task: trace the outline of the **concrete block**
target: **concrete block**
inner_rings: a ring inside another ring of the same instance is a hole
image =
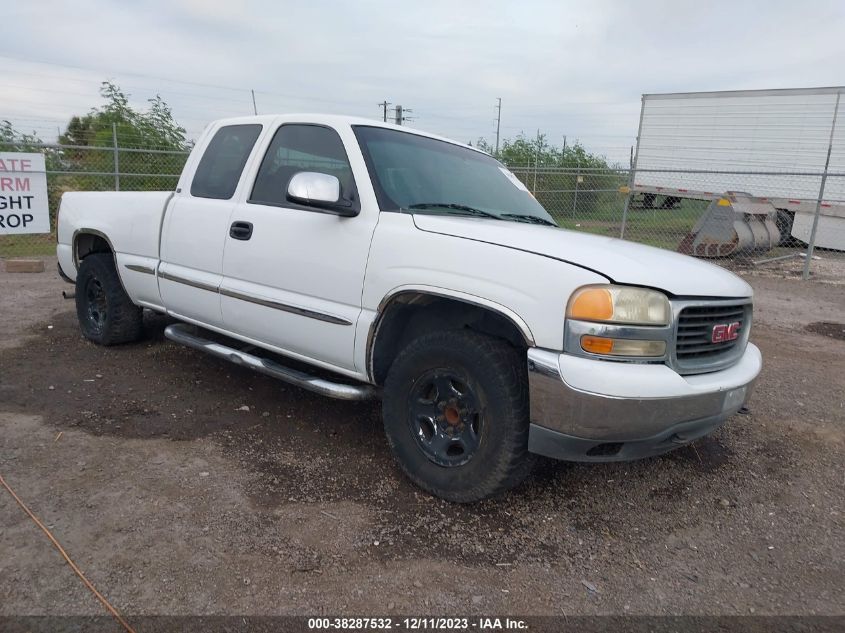
[[[45,264],[44,260],[38,259],[7,259],[5,262],[5,270],[9,273],[40,273],[45,271]]]

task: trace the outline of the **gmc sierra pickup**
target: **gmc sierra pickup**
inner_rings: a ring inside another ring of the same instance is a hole
[[[82,333],[102,346],[130,342],[141,337],[143,308],[168,314],[178,321],[164,332],[172,340],[331,397],[349,399],[382,398],[384,428],[395,459],[411,480],[437,496],[460,502],[479,500],[518,484],[529,471],[535,454],[576,461],[628,460],[664,453],[713,431],[742,407],[761,368],[761,352],[748,341],[752,318],[751,287],[732,273],[691,257],[615,239],[562,230],[517,178],[494,158],[471,147],[406,128],[340,116],[284,115],[221,120],[209,126],[197,143],[173,192],[64,193],[60,206],[57,250],[62,273],[76,284],[76,306]]]

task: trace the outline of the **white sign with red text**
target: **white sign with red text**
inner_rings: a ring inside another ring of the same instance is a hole
[[[47,184],[44,155],[37,153],[0,153],[0,234],[50,233],[50,221]]]

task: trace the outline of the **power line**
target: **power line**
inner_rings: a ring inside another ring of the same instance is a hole
[[[249,106],[257,114],[257,94],[266,95],[262,110],[283,110],[298,102],[329,103],[350,113],[358,112],[366,116],[359,101],[354,101],[355,107],[348,107],[349,101],[344,102],[334,98],[320,98],[228,86],[169,78],[134,72],[120,72],[118,76],[127,76],[125,86],[129,92],[137,90],[143,98],[144,92],[161,93],[169,99],[171,95],[182,95],[173,108],[175,119],[189,128],[187,136],[198,134],[200,128],[213,119],[248,113]],[[56,134],[55,122],[65,122],[69,117],[45,117],[39,120],[26,117],[28,106],[42,106],[46,113],[66,108],[70,114],[82,104],[71,96],[86,97],[81,86],[91,86],[93,93],[102,82],[93,77],[84,78],[84,74],[110,72],[102,69],[38,60],[28,60],[0,54],[0,65],[10,66],[2,60],[27,63],[33,71],[21,75],[21,68],[9,69],[14,83],[3,84],[8,88],[17,88],[38,91],[39,95],[23,95],[23,100],[13,99],[4,106],[8,109],[5,117],[0,112],[0,118],[12,118],[22,121],[44,122],[43,130]],[[425,110],[426,129],[450,136],[461,136],[478,132],[490,134],[493,121],[482,115],[482,106],[450,105],[448,111],[442,112]],[[516,111],[521,112],[519,119],[526,120],[526,127],[539,118],[567,116],[596,129],[593,117],[601,117],[602,122],[612,119],[627,119],[631,117],[619,112],[602,113],[595,110],[574,114],[565,110],[574,107],[596,105],[627,107],[627,103],[593,101],[572,103],[556,108],[547,104],[530,104],[517,107]],[[76,83],[80,88],[61,89],[59,81],[50,82],[50,88],[38,86],[27,87],[22,84],[32,76],[51,77]],[[497,113],[495,129],[497,147],[501,147],[501,136],[511,131],[523,131],[524,127],[503,125],[501,119],[501,96],[496,103]],[[629,134],[590,134],[589,128],[574,137],[613,140],[630,138]],[[394,121],[400,125],[413,120],[412,109],[403,107],[398,117],[396,107],[392,112]],[[37,65],[81,71],[64,76],[56,72],[38,72]],[[379,106],[383,121],[388,119],[390,102],[385,99]],[[65,99],[44,99],[45,94],[68,95]],[[536,108],[549,111],[548,115],[536,113]],[[167,84],[155,88],[149,85],[154,82]],[[478,115],[460,113],[478,109]],[[573,127],[572,122],[567,120],[566,125],[571,133]],[[548,121],[540,122],[542,127],[547,127]],[[509,113],[515,110],[511,103]],[[628,146],[626,142],[624,147],[627,154]],[[227,90],[230,94],[218,94]],[[178,85],[186,87],[179,91]],[[140,83],[132,78],[141,78]]]
[[[252,89],[176,79],[128,71],[119,71],[46,61],[30,59],[24,59],[6,55],[0,55],[0,60],[4,59],[16,62],[30,63],[84,71],[101,73],[114,76],[135,76],[162,82],[220,90],[239,92],[243,94],[251,91]],[[350,101],[340,101],[336,98],[328,99],[301,95],[259,90],[254,90],[258,94],[263,94],[298,101],[336,104],[341,103],[359,103]]]
[[[165,81],[209,88],[236,91],[247,91],[247,88],[234,88],[227,86],[190,81],[172,79],[153,75],[122,70],[118,71],[100,68],[95,68],[43,60],[29,59],[20,58],[8,55],[0,55],[0,59],[5,59],[17,62],[32,63],[50,66],[55,66],[90,72],[97,72],[107,74],[118,74],[142,77],[159,81]]]

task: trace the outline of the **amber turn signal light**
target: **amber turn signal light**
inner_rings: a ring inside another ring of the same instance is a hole
[[[583,350],[591,353],[608,355],[612,354],[613,348],[614,340],[609,338],[586,335],[581,337],[581,345]]]
[[[664,355],[666,350],[666,345],[664,341],[656,340],[643,340],[617,339],[588,335],[583,335],[580,340],[582,349],[587,352],[595,354],[634,357],[660,357]]]

